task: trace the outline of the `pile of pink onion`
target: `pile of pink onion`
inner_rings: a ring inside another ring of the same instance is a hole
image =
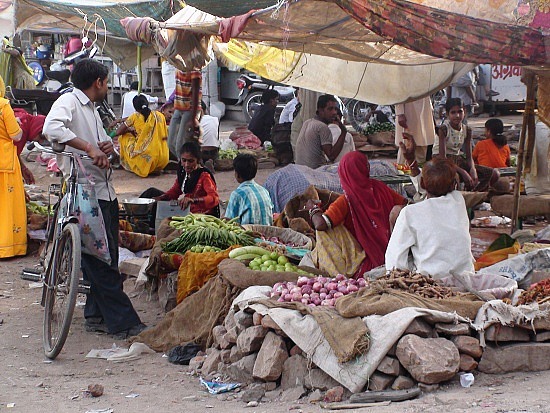
[[[313,306],[334,306],[337,299],[341,297],[355,292],[364,287],[368,286],[368,282],[364,278],[354,279],[350,279],[340,273],[336,278],[318,277],[299,277],[296,283],[292,282],[281,282],[274,285],[270,295],[271,298],[276,298],[278,302],[300,302],[306,305]]]

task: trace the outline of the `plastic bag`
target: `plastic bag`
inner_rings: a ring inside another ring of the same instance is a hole
[[[205,386],[210,394],[218,394],[228,392],[234,390],[242,385],[239,383],[223,383],[212,381],[205,381],[201,376],[200,383]]]
[[[236,143],[229,139],[225,139],[220,142],[220,148],[221,150],[225,150],[232,149],[237,150],[238,148]]]
[[[189,343],[183,346],[180,345],[172,348],[168,353],[168,360],[170,363],[184,365],[189,365],[190,360],[196,356],[196,355],[202,348],[198,345],[193,343]]]

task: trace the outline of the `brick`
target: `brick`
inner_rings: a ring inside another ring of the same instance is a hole
[[[484,351],[478,366],[478,370],[485,373],[495,374],[502,373],[520,371],[537,371],[550,370],[550,343],[532,343],[522,343],[497,346],[488,345]]]
[[[531,341],[530,334],[528,330],[506,326],[499,324],[495,324],[486,329],[485,334],[485,340],[493,342],[526,342]]]
[[[478,339],[474,337],[468,336],[455,336],[450,339],[455,345],[460,353],[469,355],[475,358],[481,357],[483,350],[481,347]]]
[[[469,325],[464,323],[452,324],[454,323],[435,323],[435,329],[437,333],[450,336],[463,335],[470,335],[471,333]]]
[[[431,326],[427,322],[420,318],[415,318],[408,327],[404,333],[403,336],[410,334],[425,338],[429,338],[433,337],[433,330]]]
[[[373,391],[381,391],[387,389],[392,384],[395,379],[395,377],[382,373],[376,371],[369,377],[368,384],[368,390]]]

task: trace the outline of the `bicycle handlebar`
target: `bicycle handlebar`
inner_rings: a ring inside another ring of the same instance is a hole
[[[28,150],[31,151],[35,148],[42,152],[59,155],[67,156],[73,158],[78,155],[81,159],[92,160],[94,159],[87,155],[83,155],[71,152],[64,151],[66,145],[53,142],[53,145],[60,145],[59,146],[57,151],[55,147],[56,146],[52,146],[52,148],[45,147],[38,143],[33,141],[28,144],[27,147]]]

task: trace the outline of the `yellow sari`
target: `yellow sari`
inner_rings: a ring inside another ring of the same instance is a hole
[[[130,133],[125,133],[119,137],[120,153],[122,166],[127,170],[132,172],[141,177],[147,177],[150,173],[161,170],[168,164],[169,158],[169,151],[167,141],[168,132],[164,115],[156,110],[151,112],[146,122],[142,114],[136,112],[129,116],[125,122],[128,127],[134,127],[137,137]]]
[[[21,131],[8,100],[0,97],[0,218],[0,258],[6,258],[26,254],[27,248],[27,220],[24,188],[22,175],[17,153],[17,149],[11,137],[16,135]]]

